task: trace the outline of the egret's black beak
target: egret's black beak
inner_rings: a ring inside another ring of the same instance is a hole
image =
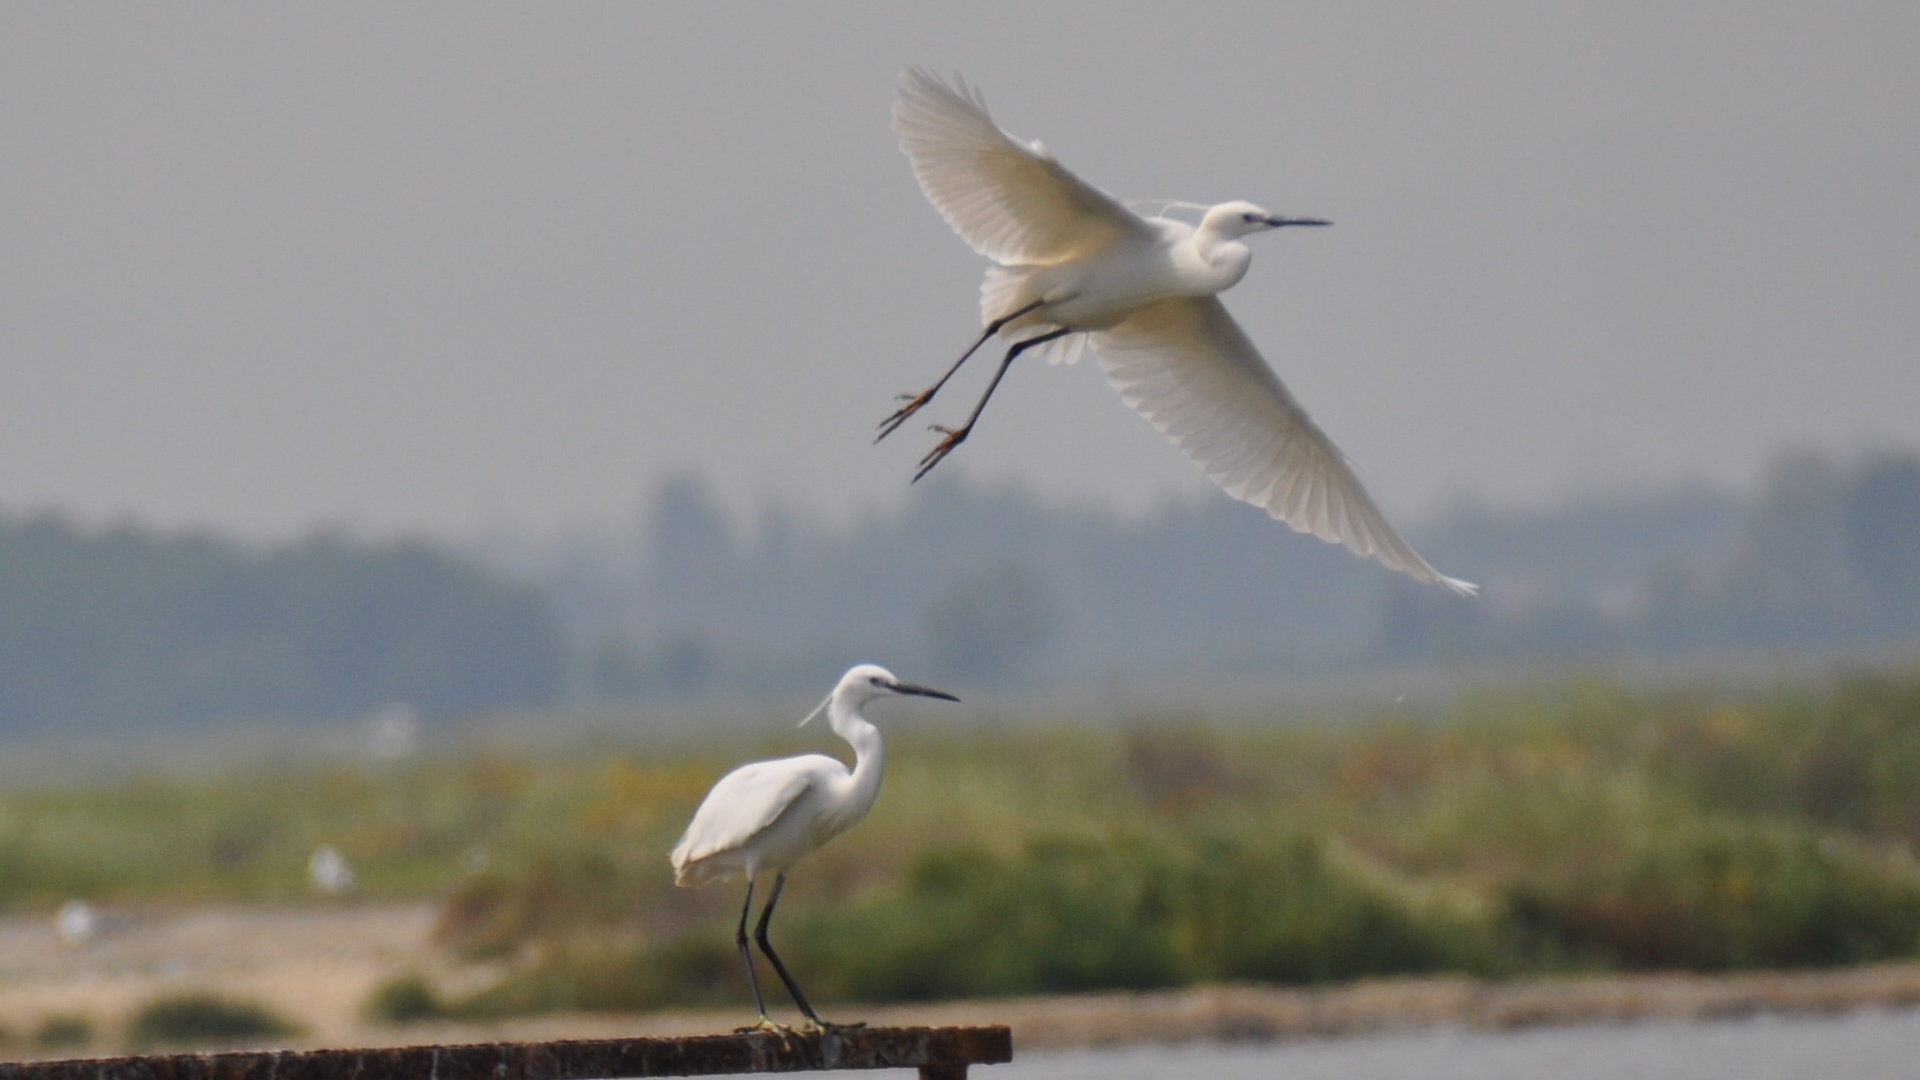
[[[1329,221],[1320,219],[1271,217],[1266,220],[1271,227],[1294,226],[1327,226],[1333,224]]]
[[[918,685],[897,681],[892,684],[891,689],[900,694],[926,697],[955,702],[961,700],[955,696],[945,692]]]

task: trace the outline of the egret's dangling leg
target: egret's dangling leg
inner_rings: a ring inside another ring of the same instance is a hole
[[[751,957],[747,930],[754,890],[754,879],[749,877],[744,902],[736,936],[737,945],[749,978],[749,983],[755,999],[758,1017],[757,1024],[735,1030],[742,1033],[758,1030],[785,1030],[769,1018]],[[764,918],[761,927],[764,934]],[[779,890],[776,884],[775,896]]]
[[[981,398],[963,425],[958,428],[947,428],[935,425],[931,428],[947,436],[922,460],[913,480],[916,482],[923,477],[948,454],[965,440],[1014,359],[1028,349],[1057,339],[1074,332],[1072,328],[1063,327],[1017,343],[1010,348]]]
[[[990,322],[982,333],[976,340],[933,386],[916,395],[902,394],[897,397],[907,403],[880,424],[880,430],[874,441],[878,443],[893,432],[907,419],[932,400],[935,395],[969,358],[989,339],[1011,322],[1037,309],[1045,301],[1037,300],[1008,315]]]

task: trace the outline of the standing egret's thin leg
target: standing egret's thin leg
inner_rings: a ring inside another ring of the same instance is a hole
[[[1072,328],[1060,328],[1055,330],[1017,343],[1010,348],[981,398],[963,425],[958,428],[947,428],[936,425],[932,429],[941,432],[946,436],[922,461],[913,479],[916,482],[923,477],[948,454],[967,438],[989,400],[1015,358],[1027,349],[1055,340],[1073,332]]]
[[[749,876],[745,899],[737,931],[736,940],[739,951],[746,969],[758,1012],[758,1021],[754,1026],[737,1030],[744,1032],[778,1027],[769,1018],[751,957],[747,928],[753,896],[754,880]],[[777,883],[774,891],[777,897],[779,887]],[[761,927],[764,934],[764,919]]]
[[[880,424],[880,430],[874,441],[877,443],[892,433],[907,419],[932,400],[935,395],[980,346],[1011,322],[1037,309],[1045,301],[1037,300],[1008,315],[989,323],[981,335],[932,387],[916,395],[900,394],[899,399],[908,402]]]
[[[770,944],[768,933],[770,920],[784,885],[785,875],[782,871],[777,876],[773,888],[757,926],[755,939],[789,992],[803,1016],[816,1027],[824,1029],[829,1026],[818,1017]]]

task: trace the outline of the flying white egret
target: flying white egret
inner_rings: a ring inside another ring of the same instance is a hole
[[[746,764],[723,776],[705,798],[670,857],[678,886],[697,886],[743,874],[748,884],[735,939],[758,1007],[758,1028],[778,1028],[768,1017],[749,950],[747,928],[756,877],[765,869],[778,875],[753,936],[809,1023],[825,1028],[768,941],[768,926],[789,869],[800,858],[863,820],[877,797],[884,767],[884,746],[880,731],[861,714],[863,706],[880,697],[911,695],[958,702],[952,694],[900,681],[883,667],[864,663],[849,669],[826,699],[801,722],[802,727],[824,711],[833,730],[854,748],[856,762],[851,770],[834,757],[812,754]]]
[[[1059,341],[1060,358],[1072,362],[1087,343],[1123,399],[1160,429],[1224,490],[1286,524],[1414,577],[1471,596],[1478,587],[1438,573],[1392,529],[1340,452],[1290,394],[1216,296],[1246,275],[1252,254],[1240,238],[1284,226],[1322,226],[1324,219],[1278,217],[1246,201],[1206,207],[1198,227],[1165,216],[1143,217],[1065,168],[1038,142],[1024,143],[996,126],[978,90],[911,68],[898,81],[892,123],[924,193],[964,241],[993,261],[981,290],[983,334],[927,391],[900,397],[906,403],[880,424],[879,441],[928,403],[968,358],[995,334],[1013,341],[978,404],[959,428],[934,427],[945,436],[921,461],[914,480],[920,479],[967,438],[1012,361],[1028,349]]]

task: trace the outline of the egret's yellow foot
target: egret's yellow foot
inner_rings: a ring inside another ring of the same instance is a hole
[[[824,1033],[843,1033],[863,1029],[867,1026],[865,1022],[856,1022],[844,1024],[810,1018],[802,1024],[802,1030]]]

